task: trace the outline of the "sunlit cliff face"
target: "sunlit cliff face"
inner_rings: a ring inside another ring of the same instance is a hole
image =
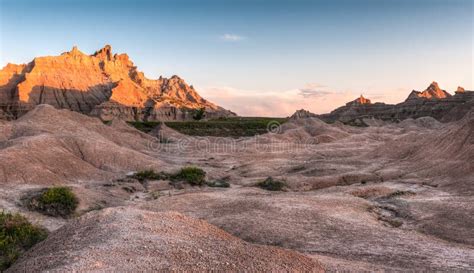
[[[91,55],[84,54],[76,46],[70,51],[57,56],[37,57],[27,65],[9,65],[0,71],[0,82],[4,84],[0,86],[0,103],[8,107],[18,107],[31,109],[38,104],[49,104],[59,108],[64,108],[87,114],[107,108],[113,107],[121,112],[128,111],[129,120],[133,116],[134,108],[140,109],[143,115],[149,115],[161,116],[152,118],[173,119],[186,118],[186,113],[180,111],[190,111],[203,108],[208,112],[218,115],[227,115],[232,113],[202,98],[195,89],[178,76],[173,76],[169,79],[161,77],[155,80],[146,78],[137,68],[129,58],[127,54],[112,54],[112,47],[108,45]],[[105,102],[108,107],[103,107]],[[95,109],[100,106],[100,110]],[[158,113],[154,109],[159,109]]]

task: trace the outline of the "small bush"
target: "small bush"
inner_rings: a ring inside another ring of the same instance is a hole
[[[198,108],[200,109],[195,109],[193,114],[193,119],[196,120],[200,120],[204,118],[205,114],[205,108]]]
[[[164,180],[169,178],[164,172],[157,173],[153,170],[149,169],[151,170],[146,170],[140,171],[132,175],[132,177],[142,182],[146,180]]]
[[[79,202],[77,198],[73,192],[69,188],[65,187],[54,187],[45,190],[39,193],[39,195],[34,196],[27,201],[27,207],[33,210],[35,210],[47,215],[54,216],[58,216],[65,217],[69,216],[73,214]]]
[[[19,214],[13,214],[2,211],[0,214],[0,270],[2,272],[14,263],[19,256],[21,254],[37,243],[43,240],[47,237],[47,231],[44,229],[31,224],[27,219]]]
[[[271,177],[269,177],[263,181],[256,184],[256,186],[257,186],[263,189],[271,191],[279,191],[284,190],[282,189],[286,187],[286,183],[285,183],[281,181],[275,180]]]
[[[196,185],[200,186],[205,184],[206,183],[205,179],[206,173],[205,171],[199,168],[195,167],[184,167],[177,173],[171,176],[172,180],[184,181],[188,183],[193,186]]]

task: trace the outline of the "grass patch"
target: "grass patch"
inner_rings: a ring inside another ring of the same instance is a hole
[[[160,122],[141,121],[135,121],[131,122],[128,122],[128,124],[132,125],[132,126],[141,131],[147,133],[151,132],[152,130],[160,124]]]
[[[177,181],[183,181],[189,183],[190,185],[197,186],[201,186],[205,184],[206,183],[205,179],[206,173],[205,171],[199,168],[190,166],[191,167],[185,167],[183,168],[175,174],[171,175],[171,179]]]
[[[31,224],[26,218],[19,214],[13,214],[2,211],[0,214],[0,271],[4,271],[14,263],[22,253],[26,251],[37,243],[43,240],[47,237],[47,231],[40,227]]]
[[[196,167],[190,166],[188,167],[181,168],[178,172],[169,174],[171,173],[160,172],[158,173],[153,170],[146,170],[138,172],[130,176],[131,177],[143,182],[147,180],[170,180],[174,182],[185,182],[193,186],[201,186],[207,184],[205,179],[206,175],[206,171]]]
[[[132,175],[131,177],[136,179],[140,181],[141,182],[148,180],[165,180],[169,178],[169,175],[165,174],[164,172],[160,172],[158,173],[153,170],[149,169],[151,170],[146,170],[140,171]]]
[[[42,191],[38,194],[28,198],[26,206],[30,209],[37,211],[50,216],[56,216],[67,217],[73,214],[78,205],[79,202],[77,198],[70,188],[64,187],[52,187],[54,188],[49,188]]]
[[[164,122],[167,126],[179,132],[187,135],[196,136],[232,137],[236,138],[241,137],[252,136],[267,133],[267,127],[269,122],[277,122],[281,124],[287,121],[287,118],[248,117],[230,117],[224,118],[220,118],[207,120],[181,121],[176,121]],[[160,124],[160,122],[129,122],[129,124],[142,131],[148,133]]]
[[[286,187],[286,183],[282,181],[276,180],[271,177],[269,177],[263,181],[256,184],[256,186],[266,190],[273,191],[281,191]]]

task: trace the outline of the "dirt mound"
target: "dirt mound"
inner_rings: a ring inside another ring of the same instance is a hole
[[[237,188],[223,191],[192,193],[179,196],[166,197],[144,204],[143,208],[155,211],[178,211],[192,217],[203,219],[246,241],[270,245],[275,245],[305,253],[319,255],[318,259],[332,272],[403,272],[416,270],[427,271],[465,271],[474,266],[474,251],[470,245],[453,244],[419,232],[409,224],[415,218],[424,225],[435,224],[446,229],[435,235],[457,233],[466,238],[471,237],[466,224],[460,227],[459,222],[473,222],[465,219],[473,210],[469,203],[473,200],[450,199],[453,203],[448,210],[441,208],[447,204],[433,198],[419,197],[411,192],[422,187],[385,184],[382,186],[362,186],[336,187],[324,190],[301,193],[294,192],[272,193],[259,189],[245,188]],[[429,208],[435,208],[442,212],[457,211],[456,222],[452,217],[442,223],[442,218],[431,219],[433,211]],[[401,228],[395,228],[383,220],[383,215],[388,214],[388,222],[392,216],[389,209],[403,221]],[[343,268],[332,268],[331,263],[326,263],[326,257],[341,258],[348,262]],[[372,268],[358,268],[357,262],[368,262]],[[369,192],[368,196],[354,197],[355,190],[360,193]],[[380,205],[383,209],[379,215],[374,212]],[[369,198],[381,200],[381,205]],[[425,209],[424,214],[418,214],[419,209]]]
[[[152,130],[149,134],[161,140],[162,141],[169,141],[174,142],[178,141],[183,138],[190,137],[185,135],[184,135],[169,127],[164,123],[162,122]]]
[[[90,213],[66,225],[52,234],[43,242],[36,246],[24,255],[9,271],[13,272],[26,270],[33,271],[167,271],[187,272],[192,271],[248,271],[323,272],[322,268],[317,262],[296,252],[275,247],[254,245],[237,238],[204,221],[191,218],[175,212],[158,213],[122,207]]]
[[[441,127],[442,125],[440,122],[435,119],[431,117],[427,116],[428,117],[422,117],[415,119],[411,119],[411,118],[403,120],[398,125],[403,128],[409,129],[410,128],[417,127],[421,127],[429,129],[437,129]]]
[[[417,133],[409,134],[400,139],[396,139],[390,142],[380,150],[385,151],[389,155],[403,159],[423,160],[426,159],[442,159],[448,162],[448,160],[456,160],[463,161],[467,164],[472,164],[469,159],[474,158],[474,111],[472,111],[461,120],[457,122],[449,124],[434,132],[432,131],[427,132],[421,130]],[[422,123],[422,127],[432,127],[437,128],[438,122],[433,121],[430,117],[422,120],[406,121],[409,126]],[[430,123],[434,122],[435,126],[424,122],[428,120]],[[397,149],[393,148],[397,145]]]
[[[134,129],[119,121],[112,122],[110,126],[105,125],[99,119],[89,117],[67,110],[58,110],[48,105],[40,105],[19,119],[8,123],[0,124],[0,171],[1,183],[39,184],[44,185],[82,180],[107,180],[119,173],[160,165],[160,160],[151,157],[146,154],[149,144],[156,139]]]
[[[346,137],[350,135],[336,126],[328,124],[317,118],[301,118],[299,119],[293,119],[283,124],[278,128],[276,128],[270,133],[266,135],[271,141],[279,141],[306,144],[315,144],[332,142]]]
[[[474,132],[474,111],[470,111],[462,120],[450,123],[435,130],[426,131],[424,130],[415,130],[404,136],[388,142],[375,151],[375,156],[385,156],[397,160],[396,164],[404,163],[411,176],[433,178],[425,183],[436,186],[447,186],[453,190],[460,192],[474,192],[474,187],[472,183],[474,176]],[[417,121],[407,121],[410,123]]]

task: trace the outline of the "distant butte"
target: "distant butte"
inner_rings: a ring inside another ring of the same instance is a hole
[[[466,91],[463,87],[458,87],[453,96],[446,91],[441,89],[437,82],[433,82],[423,91],[412,91],[404,102],[394,105],[382,103],[373,103],[368,99],[362,96],[354,100],[349,102],[344,106],[338,108],[327,114],[317,115],[307,113],[304,115],[309,116],[313,115],[327,122],[331,122],[340,121],[347,124],[359,125],[363,123],[362,119],[373,118],[388,121],[399,121],[410,118],[417,118],[425,116],[430,116],[440,121],[452,121],[461,119],[468,111],[474,108],[474,91]]]

